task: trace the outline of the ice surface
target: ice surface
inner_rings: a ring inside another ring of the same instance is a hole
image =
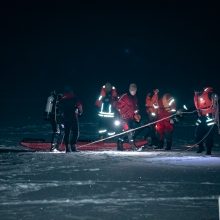
[[[93,220],[102,219],[166,219],[170,220],[195,219],[201,220],[218,219],[218,197],[220,193],[220,154],[218,144],[214,149],[212,156],[207,156],[203,153],[198,155],[194,150],[186,152],[184,146],[191,132],[185,137],[180,130],[180,139],[176,136],[173,151],[157,151],[149,150],[145,152],[120,152],[114,151],[92,152],[79,152],[67,154],[61,153],[50,153],[16,152],[0,153],[0,219],[58,219],[89,219]],[[20,149],[18,142],[24,137],[48,137],[49,126],[40,127],[40,125],[16,128],[10,127],[1,128],[1,148]]]

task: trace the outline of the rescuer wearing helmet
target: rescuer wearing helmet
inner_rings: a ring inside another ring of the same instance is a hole
[[[112,83],[107,82],[106,84],[102,86],[99,97],[96,101],[95,105],[96,105],[98,111],[99,123],[98,133],[101,138],[105,136],[109,136],[115,134],[114,127],[113,129],[115,115],[116,113],[116,103],[118,99],[117,91],[115,87],[110,84]]]
[[[215,94],[212,87],[207,87],[201,92],[195,92],[194,95],[194,104],[197,110],[198,114],[198,118],[196,122],[196,129],[195,134],[196,138],[196,142],[198,142],[199,147],[197,153],[200,153],[204,151],[204,143],[206,147],[206,154],[210,156],[212,149],[213,145],[214,131],[213,127],[216,125],[220,126],[219,125],[219,113],[218,102],[218,98],[217,94]]]
[[[145,103],[146,109],[147,119],[147,123],[151,123],[155,121],[156,121],[158,113],[159,108],[158,99],[159,99],[158,95],[159,91],[158,89],[154,89],[153,92],[153,94],[149,93],[147,94]],[[148,146],[157,146],[157,140],[155,128],[155,124],[153,124],[147,127],[147,132],[146,136],[148,140]]]
[[[164,146],[166,140],[166,145],[165,150],[171,150],[172,145],[172,141],[174,125],[174,119],[170,117],[170,116],[176,112],[176,105],[175,100],[169,93],[165,93],[162,98],[158,100],[159,107],[158,109],[157,120],[162,120],[158,122],[157,122],[155,127],[157,136],[158,136],[159,141],[157,149],[162,149]]]

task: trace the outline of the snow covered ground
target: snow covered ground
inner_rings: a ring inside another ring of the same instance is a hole
[[[154,151],[150,149],[144,152],[119,152],[115,151],[93,152],[80,152],[68,154],[63,153],[23,152],[0,153],[0,219],[79,219],[93,220],[102,219],[151,219],[155,220],[162,219],[168,220],[177,219],[217,220],[219,216],[218,199],[220,192],[220,155],[219,146],[217,140],[212,156],[198,155],[195,150],[187,151],[185,145],[192,142],[189,136],[194,134],[188,129],[178,128],[176,132],[173,151]],[[20,149],[18,142],[24,137],[47,137],[50,129],[46,124],[43,128],[38,125],[30,125],[28,126],[8,127],[0,128],[0,134],[1,148]]]

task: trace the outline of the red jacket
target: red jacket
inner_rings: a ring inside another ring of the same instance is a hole
[[[99,98],[97,99],[95,104],[97,107],[101,107],[103,99],[105,98],[109,98],[110,100],[110,102],[114,108],[115,104],[115,103],[117,99],[117,92],[115,87],[113,86],[112,85],[112,89],[110,93],[107,93],[104,85],[101,89]]]
[[[152,98],[150,94],[149,93],[146,97],[145,105],[146,107],[146,112],[149,114],[154,113],[156,116],[159,107],[158,104],[158,94],[153,94]]]
[[[127,93],[121,96],[117,103],[117,108],[122,118],[126,120],[130,119],[134,119],[134,115],[138,112],[138,101],[136,96],[133,96]]]

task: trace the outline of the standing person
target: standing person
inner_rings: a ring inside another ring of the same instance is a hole
[[[72,88],[68,86],[64,88],[64,94],[59,104],[61,113],[63,118],[64,128],[64,141],[66,149],[66,152],[76,151],[76,143],[79,135],[79,131],[78,116],[82,114],[82,105],[78,98],[73,92]]]
[[[211,87],[207,87],[201,92],[195,92],[194,97],[194,103],[196,108],[198,112],[198,118],[196,122],[197,127],[195,132],[196,140],[199,144],[199,147],[197,153],[200,153],[204,151],[204,143],[206,146],[206,154],[211,156],[212,146],[213,148],[214,130],[213,128],[216,123],[219,127],[219,115],[218,100],[218,96],[213,92],[213,88]]]
[[[59,109],[59,101],[61,100],[62,96],[62,94],[57,94],[55,90],[53,91],[52,91],[50,96],[48,97],[46,105],[44,115],[45,113],[45,120],[49,121],[51,125],[52,129],[52,131],[51,146],[50,151],[57,151],[60,143],[62,127],[61,121],[61,117]]]
[[[157,120],[158,110],[159,110],[158,97],[159,90],[158,89],[154,89],[153,94],[149,93],[147,94],[146,98],[146,102],[145,102],[147,118],[147,123],[151,123]],[[146,136],[148,140],[148,145],[151,146],[157,146],[158,143],[156,135],[155,124],[153,124],[147,127],[147,132]]]
[[[99,98],[97,99],[95,104],[98,110],[99,122],[99,128],[98,130],[100,137],[104,137],[102,136],[107,135],[109,136],[114,134],[113,123],[115,116],[115,111],[116,103],[118,99],[117,91],[115,87],[110,84],[112,83],[107,82],[106,84],[102,86],[100,93]]]
[[[121,96],[117,103],[117,108],[121,117],[123,125],[123,130],[125,131],[136,128],[140,122],[141,117],[139,113],[138,104],[138,100],[136,95],[137,89],[137,88],[136,84],[132,83],[129,86],[129,92],[126,93]],[[134,141],[134,136],[135,132],[129,132],[128,135],[128,139],[132,149],[136,151],[136,147]],[[123,151],[123,147],[124,137],[118,138],[117,149]]]
[[[171,150],[172,145],[172,141],[174,126],[174,119],[169,117],[170,116],[176,112],[176,106],[175,99],[169,94],[167,93],[163,95],[162,99],[159,99],[158,104],[159,102],[158,115],[157,120],[162,120],[158,122],[157,122],[155,127],[158,138],[159,139],[158,146],[156,149],[160,149],[164,148],[165,141],[166,141],[166,145],[165,150]]]

